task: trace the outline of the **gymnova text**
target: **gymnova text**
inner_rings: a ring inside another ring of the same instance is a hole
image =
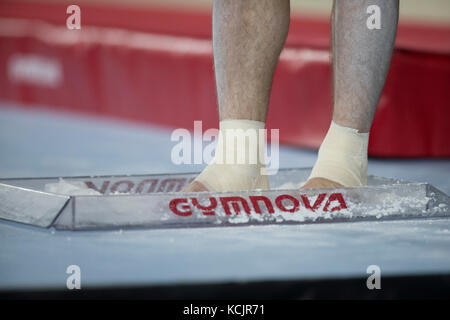
[[[207,129],[203,133],[202,121],[194,121],[194,130],[192,135],[190,131],[184,128],[178,128],[173,131],[171,135],[171,141],[178,142],[172,147],[171,154],[171,162],[177,165],[186,164],[208,164],[213,163],[221,165],[259,165],[261,175],[273,175],[277,173],[279,168],[279,129],[249,129],[245,130],[241,129],[228,129],[224,131],[214,128]],[[266,142],[270,130],[270,144]],[[270,154],[267,153],[270,148]]]
[[[227,215],[238,215],[243,211],[249,215],[253,213],[260,214],[266,212],[270,214],[274,214],[276,209],[280,212],[296,213],[301,211],[302,209],[310,212],[323,213],[338,211],[349,208],[342,193],[320,193],[315,199],[305,194],[301,194],[296,197],[288,194],[281,194],[275,197],[268,197],[264,195],[209,197],[207,205],[204,198],[195,197],[185,198],[175,198],[170,201],[169,206],[170,210],[179,217],[189,217],[195,212],[200,212],[205,216],[212,216],[216,215],[216,208],[219,212],[223,212]]]

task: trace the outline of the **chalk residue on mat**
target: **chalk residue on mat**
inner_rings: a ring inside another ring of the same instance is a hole
[[[80,181],[71,181],[69,182],[61,178],[57,183],[49,183],[45,185],[45,191],[48,192],[66,195],[102,195],[99,192],[88,187],[84,182]]]
[[[307,182],[305,181],[301,181],[299,182],[295,182],[297,183],[292,182],[288,182],[284,183],[281,185],[274,188],[270,188],[273,190],[284,190],[295,189],[299,189]]]

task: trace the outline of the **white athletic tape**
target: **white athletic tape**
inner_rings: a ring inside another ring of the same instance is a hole
[[[359,133],[357,129],[350,128],[339,125],[332,121],[332,122],[325,138],[323,141],[319,150],[318,158],[311,172],[309,179],[318,177],[327,179],[339,183],[345,187],[360,186],[366,185],[367,167],[368,163],[367,154],[369,137],[369,133]]]
[[[232,191],[262,189],[269,189],[269,184],[267,175],[263,175],[264,161],[265,146],[264,131],[264,122],[249,120],[221,120],[219,126],[219,133],[218,142],[216,148],[216,154],[213,160],[201,173],[195,180],[201,183],[211,191]]]

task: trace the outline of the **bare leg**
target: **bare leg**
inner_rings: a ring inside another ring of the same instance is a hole
[[[289,0],[214,0],[213,7],[213,43],[215,74],[220,120],[243,119],[265,122],[271,89],[273,74],[289,29],[290,5]],[[186,187],[183,191],[207,191],[205,184],[195,181]]]
[[[361,133],[369,133],[380,95],[382,91],[388,71],[393,49],[397,27],[399,0],[360,0],[356,1],[344,0],[334,1],[332,16],[333,81],[334,89],[334,105],[333,120],[336,124],[346,127],[356,129]],[[365,23],[370,15],[366,11],[369,5],[377,5],[380,9],[381,29],[369,29]],[[303,188],[328,188],[339,187],[340,184],[325,178],[311,178]]]

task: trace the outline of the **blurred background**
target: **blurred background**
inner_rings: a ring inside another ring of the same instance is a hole
[[[406,1],[400,1],[400,8],[401,20],[410,19],[419,22],[425,23],[427,22],[448,24],[450,17],[450,3],[445,0],[430,0],[426,1],[418,0],[408,0]],[[149,7],[160,6],[188,9],[210,9],[212,6],[212,0],[130,0],[82,0],[75,2],[78,4],[90,4],[94,3],[109,6],[113,5],[122,6]],[[329,16],[332,5],[332,0],[291,0],[291,7],[294,14],[298,13],[310,15],[322,15]],[[62,1],[56,0],[48,0],[47,2],[59,3]],[[29,2],[44,2],[41,0],[25,0]]]
[[[19,177],[49,177],[198,172],[206,165],[175,165],[171,160],[171,151],[177,142],[171,141],[171,134],[175,128],[193,129],[194,121],[203,120],[203,130],[218,127],[211,42],[211,0],[98,0],[94,1],[34,0],[0,0],[0,178]],[[340,291],[342,297],[360,298],[393,297],[441,297],[448,292],[448,272],[450,264],[448,218],[389,221],[222,228],[125,230],[76,232],[37,228],[5,221],[0,222],[0,290],[22,289],[33,290],[59,289],[66,294],[67,266],[77,263],[82,269],[82,288],[117,286],[161,286],[149,297],[192,298],[185,284],[238,283],[225,294],[219,287],[202,290],[202,298],[226,297],[313,298],[320,292]],[[369,174],[430,183],[450,195],[450,0],[401,0],[400,25],[389,75],[379,104],[370,139]],[[331,67],[329,59],[329,20],[331,0],[292,0],[292,14],[289,35],[274,77],[267,127],[280,130],[280,168],[312,167],[331,118]],[[378,264],[383,272],[383,291],[366,291],[367,265]],[[76,3],[81,9],[81,30],[68,30],[66,7]],[[306,280],[302,290],[294,291],[295,280]],[[320,285],[320,279],[338,279],[334,287],[328,281]],[[112,297],[137,297],[114,291]],[[397,284],[388,281],[390,276],[400,277]],[[447,276],[420,278],[418,274]],[[281,279],[288,286],[273,285]],[[248,288],[255,281],[263,284]]]
[[[75,2],[81,9],[81,30],[67,30],[67,6],[75,3],[57,0],[0,1],[0,177],[60,176],[107,174],[128,174],[200,171],[205,165],[174,165],[170,160],[171,149],[175,144],[169,137],[175,128],[193,129],[194,120],[203,120],[203,130],[218,127],[212,60],[211,35],[211,1],[205,0],[128,0],[82,0]],[[450,2],[446,0],[400,0],[400,23],[395,51],[386,85],[378,108],[371,135],[369,172],[377,175],[431,182],[446,192],[450,192],[450,142],[449,120],[450,116]],[[331,69],[329,59],[329,18],[332,0],[291,0],[292,14],[289,35],[274,78],[267,128],[280,128],[280,167],[311,167],[314,163],[316,152],[331,119]]]

